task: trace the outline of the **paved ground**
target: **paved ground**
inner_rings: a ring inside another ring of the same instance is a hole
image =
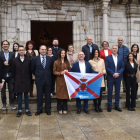
[[[48,116],[44,113],[39,116],[35,116],[34,114],[30,117],[25,115],[21,115],[23,116],[17,119],[16,114],[0,114],[1,117],[0,122],[0,140],[136,140],[140,140],[140,108],[137,108],[135,112],[131,112],[123,108],[123,112],[118,112],[114,110],[113,109],[111,113],[108,113],[105,109],[103,113],[97,113],[92,110],[90,110],[90,114],[88,115],[82,112],[80,115],[77,115],[75,111],[71,111],[66,115],[60,115],[56,112],[52,112],[52,116]]]

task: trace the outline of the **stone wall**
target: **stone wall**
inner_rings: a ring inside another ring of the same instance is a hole
[[[63,1],[62,3],[61,10],[55,9],[44,9],[42,1],[22,1],[14,3],[8,1],[4,12],[0,11],[0,30],[1,40],[5,40],[5,39],[9,40],[12,46],[13,42],[16,41],[25,46],[26,41],[31,40],[31,20],[48,21],[73,21],[73,41],[76,52],[80,51],[83,45],[86,44],[86,37],[90,35],[93,39],[93,42],[97,44],[101,48],[102,37],[103,27],[104,27],[103,22],[102,6],[100,2],[96,3],[73,2]],[[139,12],[135,13],[136,16],[128,16],[127,12],[128,8],[126,5],[112,5],[107,6],[109,7],[108,14],[108,35],[107,33],[109,44],[110,42],[110,47],[117,44],[117,37],[124,37],[124,44],[129,47],[134,43],[140,44],[140,17],[136,15],[139,15]],[[136,7],[140,9],[139,5]]]

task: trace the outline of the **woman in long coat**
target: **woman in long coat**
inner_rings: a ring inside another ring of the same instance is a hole
[[[62,114],[62,110],[64,114],[67,114],[67,108],[68,110],[67,103],[67,99],[69,99],[68,93],[64,77],[65,70],[70,70],[71,68],[69,63],[67,59],[66,51],[65,50],[61,50],[59,54],[58,59],[54,62],[53,73],[55,76],[56,74],[56,91],[57,105],[57,109],[59,112],[59,114]]]

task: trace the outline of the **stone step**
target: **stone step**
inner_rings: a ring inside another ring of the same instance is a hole
[[[37,101],[36,96],[34,97],[29,97],[29,100],[30,104],[35,104]],[[120,99],[126,99],[126,93],[121,92],[120,95]],[[51,98],[51,102],[53,103],[56,103],[57,99],[55,95]],[[107,95],[108,97],[107,93],[106,93],[102,95],[102,100],[107,100]],[[75,102],[76,99],[74,98],[70,100],[67,101],[70,102]],[[113,92],[112,99],[115,99],[115,95]],[[17,100],[16,99],[14,103],[17,104]],[[44,96],[43,103],[45,102],[45,98]],[[140,98],[140,95],[138,95],[138,98]],[[24,103],[24,98],[23,100],[23,105]]]
[[[71,111],[75,111],[77,110],[76,106],[76,102],[74,101],[72,102],[68,102],[68,110]],[[1,110],[0,108],[0,113],[8,113],[6,114],[11,113],[15,113],[16,115],[17,111],[17,108],[16,110],[12,110],[9,105],[6,110]],[[35,104],[30,104],[30,110],[33,114],[34,113],[37,111],[37,105]],[[126,100],[124,99],[120,99],[120,108],[123,108],[121,109],[125,108],[125,106]],[[89,110],[93,110],[94,108],[93,101],[90,100],[88,104],[89,108],[88,106]],[[102,109],[107,109],[107,100],[102,100]],[[56,103],[52,103],[52,106],[51,111],[57,111],[57,105]],[[139,99],[137,100],[136,101],[136,107],[140,107],[140,99]],[[111,108],[114,108],[114,104],[115,100],[113,98],[112,103],[113,101],[113,107]],[[43,107],[43,112],[45,112],[44,108]],[[24,109],[24,104],[23,106],[23,111]],[[83,106],[83,101],[82,104]]]

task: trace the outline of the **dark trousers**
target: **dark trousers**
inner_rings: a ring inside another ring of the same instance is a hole
[[[137,98],[138,88],[138,83],[136,83],[136,96]]]
[[[125,85],[126,83],[126,107],[131,108],[129,107],[134,108],[135,106],[136,92],[136,76],[132,77],[130,76],[126,76]],[[131,89],[131,97],[130,94],[130,87]]]
[[[81,110],[81,99],[77,98],[76,99],[76,105],[78,110]],[[87,110],[88,110],[88,99],[83,99],[84,103],[84,109]]]
[[[42,111],[43,109],[43,93],[45,96],[45,111],[50,111],[51,107],[51,97],[50,96],[51,86],[46,84],[46,83],[43,85],[36,85],[37,89],[37,109],[38,111]]]
[[[13,93],[14,85],[13,78],[10,77],[6,77],[5,80],[4,85],[1,91],[1,96],[3,105],[4,104],[6,104],[6,82],[8,84],[9,96],[9,103],[12,104],[14,99],[14,91]]]
[[[95,108],[98,107],[102,106],[101,105],[102,95],[103,90],[104,92],[104,87],[101,87],[100,93],[100,97],[96,99],[93,99],[94,104]]]
[[[58,99],[57,97],[57,110],[59,111],[64,110],[62,111],[67,111],[68,109],[67,103],[67,99]]]
[[[107,80],[108,94],[108,107],[112,107],[112,98],[113,88],[113,84],[115,87],[115,107],[119,107],[119,101],[120,93],[120,89],[121,81],[117,79],[113,78],[115,79],[109,80]]]
[[[106,77],[108,75],[104,74],[104,79],[105,87],[102,87],[103,91],[101,92],[106,91],[106,81],[105,83]]]
[[[28,92],[25,92],[24,95],[24,100],[25,106],[25,110],[29,110],[29,101]],[[17,94],[18,98],[18,110],[22,110],[22,93],[19,93]]]
[[[125,81],[126,76],[125,72],[123,72],[122,79],[123,90],[126,90],[126,86],[125,83],[126,79]]]

